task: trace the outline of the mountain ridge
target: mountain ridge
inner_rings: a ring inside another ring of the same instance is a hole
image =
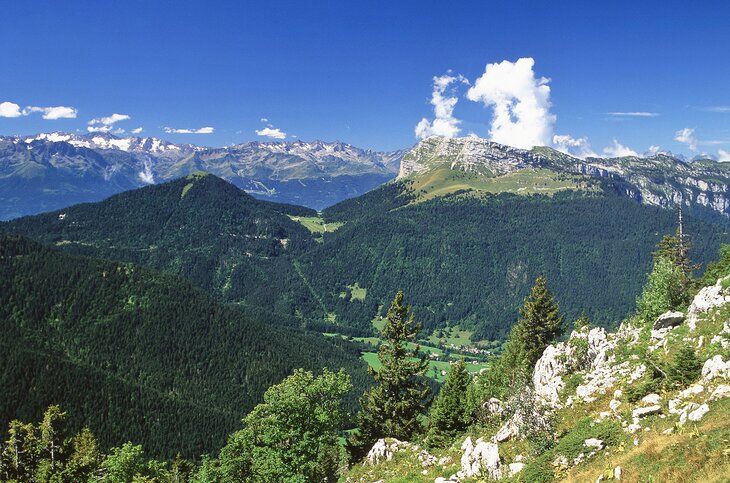
[[[118,137],[109,133],[81,134],[55,132],[26,136],[0,136],[0,220],[61,208],[78,202],[98,201],[116,193],[150,184],[167,181],[199,171],[206,171],[221,177],[263,199],[299,204],[321,209],[348,197],[357,196],[395,177],[403,151],[383,152],[364,150],[343,142],[252,142],[221,148],[203,147],[190,144],[176,144],[154,137]]]
[[[610,180],[618,184],[623,194],[643,203],[667,208],[680,205],[705,207],[725,216],[730,216],[730,165],[709,160],[687,162],[677,157],[664,153],[658,153],[649,157],[630,156],[609,158],[589,157],[581,159],[547,147],[536,147],[531,150],[518,149],[476,137],[451,138],[429,137],[421,142],[403,157],[397,179],[413,178],[439,168],[462,171],[479,178],[496,178],[529,168],[546,169],[564,174],[583,175]]]

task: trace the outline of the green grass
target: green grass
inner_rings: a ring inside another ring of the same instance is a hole
[[[347,299],[349,294],[349,299],[351,302],[356,300],[359,301],[364,301],[366,297],[367,293],[367,288],[363,287],[360,287],[358,281],[353,284],[346,286],[346,291],[339,294],[339,297],[343,299]]]
[[[727,415],[730,410],[730,398],[710,404],[711,411],[698,423],[676,430],[673,434],[664,435],[660,432],[671,424],[658,419],[652,431],[639,436],[641,443],[638,447],[626,444],[625,451],[614,451],[607,455],[603,451],[586,464],[579,466],[568,473],[565,481],[571,482],[594,481],[605,468],[619,466],[623,469],[622,481],[631,482],[697,481],[710,482],[727,482],[730,474],[730,428],[727,423]]]
[[[191,182],[185,185],[181,193],[181,199],[185,197],[189,190],[193,187],[193,183]]]
[[[362,354],[362,359],[371,367],[376,371],[380,369],[382,365],[375,352],[366,352]]]
[[[320,217],[306,217],[289,215],[290,219],[301,224],[313,233],[321,233],[334,232],[344,224],[339,222],[331,223],[327,223]]]
[[[471,339],[473,332],[466,330],[462,330],[457,327],[448,327],[437,331],[436,331],[426,339],[430,343],[435,344],[448,345],[452,344],[456,346],[474,347],[475,343]],[[437,335],[442,330],[444,337],[439,338]]]
[[[511,193],[523,195],[536,194],[551,195],[559,191],[572,189],[592,190],[585,182],[585,178],[578,175],[563,175],[550,170],[529,168],[520,170],[497,177],[487,177],[450,169],[445,167],[433,170],[424,175],[417,178],[412,187],[419,195],[416,202],[422,202],[438,197],[468,190],[470,196],[489,193]]]
[[[386,319],[376,316],[371,322],[372,324],[378,332],[382,331],[386,323]]]
[[[352,285],[348,285],[347,287],[350,291],[351,296],[350,301],[355,300],[364,301],[367,294],[367,288],[360,287],[357,281]]]
[[[428,368],[425,375],[430,378],[439,382],[443,382],[446,378],[446,375],[450,369],[451,365],[449,362],[441,361],[429,360]],[[366,352],[362,354],[362,359],[371,367],[376,371],[380,369],[382,365],[377,357],[377,352]],[[465,365],[469,373],[478,373],[481,369],[489,367],[487,363],[479,363],[475,364],[469,363]],[[416,360],[414,357],[412,360]]]

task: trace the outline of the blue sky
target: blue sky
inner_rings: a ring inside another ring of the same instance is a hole
[[[611,2],[609,7],[592,6],[595,2],[404,2],[228,2],[156,1],[43,2],[4,2],[0,43],[3,47],[0,97],[0,134],[29,134],[56,130],[121,129],[181,142],[218,146],[270,137],[257,135],[286,133],[287,139],[340,140],[376,150],[407,147],[417,142],[415,127],[425,117],[421,134],[438,133],[432,99],[435,78],[451,73],[439,101],[447,110],[446,125],[459,130],[454,134],[510,139],[529,144],[533,138],[599,154],[614,142],[642,154],[652,145],[688,156],[730,152],[730,7],[727,2]],[[507,132],[495,125],[495,110],[507,108]],[[500,64],[479,89],[474,86],[489,64]],[[512,112],[517,105],[542,110],[540,114]],[[515,68],[520,58],[533,59],[532,69]],[[204,135],[173,131],[203,129]],[[640,115],[613,115],[608,113],[644,113]]]

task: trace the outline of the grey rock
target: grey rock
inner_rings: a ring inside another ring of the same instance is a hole
[[[653,325],[653,329],[657,330],[675,327],[681,324],[685,321],[685,316],[682,312],[674,311],[668,311],[657,318]]]

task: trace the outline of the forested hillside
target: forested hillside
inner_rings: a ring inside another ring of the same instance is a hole
[[[414,196],[409,184],[392,183],[355,200],[348,200],[323,212],[326,221],[348,221],[333,234],[325,234],[324,243],[302,256],[302,267],[312,285],[340,322],[366,326],[377,309],[385,304],[394,291],[402,289],[409,294],[417,316],[428,330],[455,324],[475,331],[475,338],[503,338],[515,320],[516,310],[529,289],[529,283],[541,274],[548,277],[567,314],[576,318],[584,309],[597,323],[606,324],[626,316],[641,286],[641,276],[650,268],[652,247],[676,226],[676,212],[639,204],[628,198],[610,194],[592,195],[571,191],[557,193],[551,197],[504,194],[473,197],[459,195],[410,204]],[[720,243],[729,240],[726,226],[690,218],[685,229],[693,238],[692,258],[704,263],[715,255]],[[364,299],[359,301],[341,297],[347,286],[355,283],[367,289]]]
[[[604,181],[582,190],[579,185],[561,188],[549,195],[455,191],[424,199],[411,178],[387,184],[360,197],[347,200],[324,211],[320,220],[312,210],[260,201],[215,176],[191,175],[186,178],[117,195],[99,203],[79,205],[63,210],[0,224],[0,230],[25,235],[71,252],[136,263],[183,276],[221,300],[241,305],[253,318],[269,323],[360,335],[372,333],[371,323],[398,289],[406,290],[427,334],[450,325],[473,333],[472,339],[502,339],[515,321],[515,312],[536,276],[547,275],[568,316],[575,317],[585,310],[596,323],[606,325],[628,314],[651,262],[651,248],[676,226],[676,211],[644,205],[618,193],[621,188]],[[726,220],[715,214],[712,222],[689,213],[686,229],[694,240],[690,255],[700,263],[712,258],[721,242],[730,240]],[[514,182],[540,187],[546,181],[538,174]],[[331,226],[322,233],[309,231],[303,220]]]
[[[316,215],[314,211],[306,208],[257,200],[231,184],[215,176],[198,173],[170,182],[121,193],[99,203],[82,204],[38,216],[21,218],[0,226],[0,230],[22,234],[69,252],[134,263],[182,276],[222,300],[239,304],[257,319],[272,323],[291,325],[297,322],[291,317],[297,308],[308,305],[308,296],[292,266],[290,259],[316,245],[309,231],[287,215],[307,216]]]
[[[226,435],[239,426],[241,418],[261,399],[265,389],[299,367],[315,370],[344,367],[351,375],[355,387],[364,388],[366,374],[357,349],[339,338],[326,338],[293,330],[274,328],[243,316],[238,309],[223,306],[188,282],[132,265],[58,253],[22,237],[0,237],[0,370],[0,421],[4,431],[11,419],[37,420],[49,404],[59,404],[70,410],[68,423],[75,432],[88,424],[105,448],[130,440],[142,444],[152,456],[173,457],[177,451],[191,458],[224,445]],[[349,396],[349,409],[356,404],[354,395]]]

